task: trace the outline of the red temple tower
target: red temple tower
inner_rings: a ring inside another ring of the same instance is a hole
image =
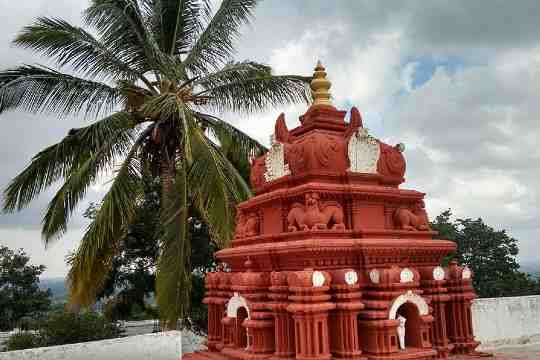
[[[251,180],[256,196],[238,206],[236,234],[231,248],[217,252],[217,260],[229,266],[207,276],[208,332],[208,351],[185,355],[192,358],[253,359],[295,359],[303,360],[336,358],[380,360],[385,359],[426,359],[445,358],[454,353],[471,353],[478,345],[472,333],[471,303],[475,296],[471,283],[472,271],[453,263],[447,268],[440,265],[443,258],[457,248],[453,242],[433,239],[435,232],[431,231],[421,192],[398,188],[403,183],[406,168],[403,145],[390,146],[372,137],[363,126],[359,111],[352,107],[349,124],[344,121],[346,112],[337,110],[330,102],[330,86],[324,67],[318,63],[311,86],[315,102],[300,119],[301,126],[288,131],[283,113],[277,120],[270,150],[252,162]]]

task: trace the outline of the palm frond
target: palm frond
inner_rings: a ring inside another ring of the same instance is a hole
[[[154,69],[155,57],[156,50],[158,50],[156,43],[146,25],[142,11],[137,0],[92,0],[90,6],[85,10],[84,19],[88,25],[96,28],[100,36],[102,43],[108,44],[109,48],[114,49],[117,55],[125,61],[130,67],[144,73]]]
[[[61,179],[66,178],[78,171],[80,167],[102,148],[119,136],[120,140],[124,138],[129,131],[136,125],[128,113],[118,112],[87,127],[71,130],[69,135],[58,143],[48,147],[35,156],[29,166],[10,182],[4,193],[4,202],[3,207],[5,211],[12,212],[24,208],[45,189]]]
[[[221,152],[219,148],[205,136],[200,128],[195,128],[193,132],[192,142],[194,159],[188,174],[188,179],[193,197],[193,205],[203,216],[210,229],[213,240],[222,245],[227,245],[232,236],[235,216],[235,205],[251,196],[251,191],[237,170]]]
[[[94,152],[83,162],[71,172],[64,183],[50,202],[43,220],[42,235],[47,245],[53,239],[63,234],[67,229],[67,225],[71,215],[78,205],[80,200],[83,199],[89,186],[93,184],[105,171],[112,168],[115,160],[128,152],[133,142],[133,130],[130,128],[122,128],[113,135],[101,140],[104,144]]]
[[[137,200],[142,195],[141,184],[141,165],[136,156],[140,146],[140,141],[137,141],[116,174],[111,186],[104,198],[94,220],[87,229],[76,252],[70,259],[70,269],[68,275],[69,290],[71,303],[86,306],[93,304],[96,295],[102,287],[106,276],[111,267],[113,258],[117,254],[118,244],[126,230],[134,214]]]
[[[69,24],[66,20],[41,17],[35,23],[24,28],[14,41],[15,45],[25,48],[29,48],[55,59],[60,66],[69,65],[74,71],[79,72],[84,76],[93,78],[97,77],[130,80],[138,79],[142,77],[141,73],[133,69],[108,46],[98,40],[92,35],[83,29]]]
[[[203,22],[208,15],[209,9],[206,1],[194,0],[154,0],[154,10],[157,21],[157,28],[160,47],[162,52],[171,55],[177,55],[185,53],[192,46],[195,36],[201,32],[203,28]]]
[[[232,61],[225,64],[221,69],[204,75],[198,78],[194,81],[194,85],[202,87],[204,89],[210,89],[222,85],[224,85],[235,82],[240,82],[257,77],[264,77],[272,75],[272,70],[270,66],[252,61],[232,62]]]
[[[191,289],[191,273],[189,261],[190,251],[189,235],[187,231],[188,213],[188,191],[184,160],[180,159],[176,161],[167,161],[166,169],[162,172],[162,182],[164,182],[162,198],[162,208],[161,221],[163,228],[163,234],[160,244],[160,253],[156,277],[156,291],[157,301],[160,311],[160,317],[168,329],[175,329],[177,319],[185,317],[189,306]]]
[[[48,112],[63,115],[83,113],[87,116],[96,116],[103,112],[110,112],[120,100],[120,95],[117,90],[103,83],[87,80],[50,69],[42,66],[25,65],[0,72],[0,113],[18,108],[33,112]]]
[[[219,118],[212,115],[198,112],[195,112],[195,116],[198,120],[203,128],[207,129],[211,135],[218,139],[222,149],[225,145],[227,148],[234,147],[235,152],[247,159],[251,157],[260,155],[267,150],[265,146],[239,129]]]
[[[207,106],[216,111],[236,111],[252,112],[261,111],[271,106],[276,107],[282,105],[303,102],[308,103],[311,98],[311,93],[309,87],[310,77],[287,75],[263,75],[224,83],[220,85],[219,84],[194,94],[194,96],[204,96],[207,100]]]
[[[210,21],[193,46],[184,62],[184,67],[193,75],[202,75],[213,69],[217,70],[224,64],[229,61],[234,53],[234,42],[240,35],[240,27],[250,21],[253,10],[259,1],[255,0],[223,0],[219,8]]]

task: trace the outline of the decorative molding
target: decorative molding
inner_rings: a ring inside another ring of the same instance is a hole
[[[395,320],[396,318],[397,312],[402,305],[409,302],[415,305],[418,309],[420,316],[429,315],[429,307],[426,301],[420,296],[416,294],[409,290],[408,292],[397,297],[392,304],[389,313],[389,320]]]
[[[350,164],[349,172],[366,173],[377,174],[377,164],[379,160],[381,151],[380,146],[377,140],[368,134],[368,129],[361,127],[351,137],[348,144],[348,153]]]
[[[235,292],[233,297],[230,298],[227,304],[227,316],[231,318],[235,318],[237,317],[237,313],[240,308],[243,307],[245,308],[248,314],[248,319],[251,319],[251,315],[249,306],[248,305],[247,300],[236,292]]]
[[[264,175],[266,182],[269,182],[291,174],[288,164],[285,163],[284,144],[281,143],[275,140],[275,136],[273,134],[271,137],[271,147],[266,155],[265,160],[266,171]]]

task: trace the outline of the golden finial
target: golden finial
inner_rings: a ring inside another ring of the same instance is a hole
[[[326,78],[327,74],[323,65],[318,61],[314,72],[313,79],[310,86],[312,91],[313,101],[313,106],[323,105],[326,106],[333,106],[330,100],[331,99],[331,95],[329,91],[332,85],[330,81]]]

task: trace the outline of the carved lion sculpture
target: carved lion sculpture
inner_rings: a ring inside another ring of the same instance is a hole
[[[257,215],[252,213],[252,214],[245,215],[243,212],[239,211],[237,217],[235,233],[235,238],[243,238],[248,237],[255,236],[259,235],[259,219]]]
[[[320,203],[318,194],[314,193],[308,193],[305,197],[305,205],[297,203],[294,203],[288,215],[288,231],[292,232],[294,231],[316,229],[328,229],[329,225],[332,224],[332,229],[337,230],[345,230],[345,226],[343,222],[344,216],[342,207],[339,203],[332,201]]]
[[[425,210],[425,205],[423,201],[419,201],[421,202],[416,203],[412,209],[402,208],[397,209],[394,214],[394,220],[397,227],[402,230],[415,231],[430,231],[428,216]]]

